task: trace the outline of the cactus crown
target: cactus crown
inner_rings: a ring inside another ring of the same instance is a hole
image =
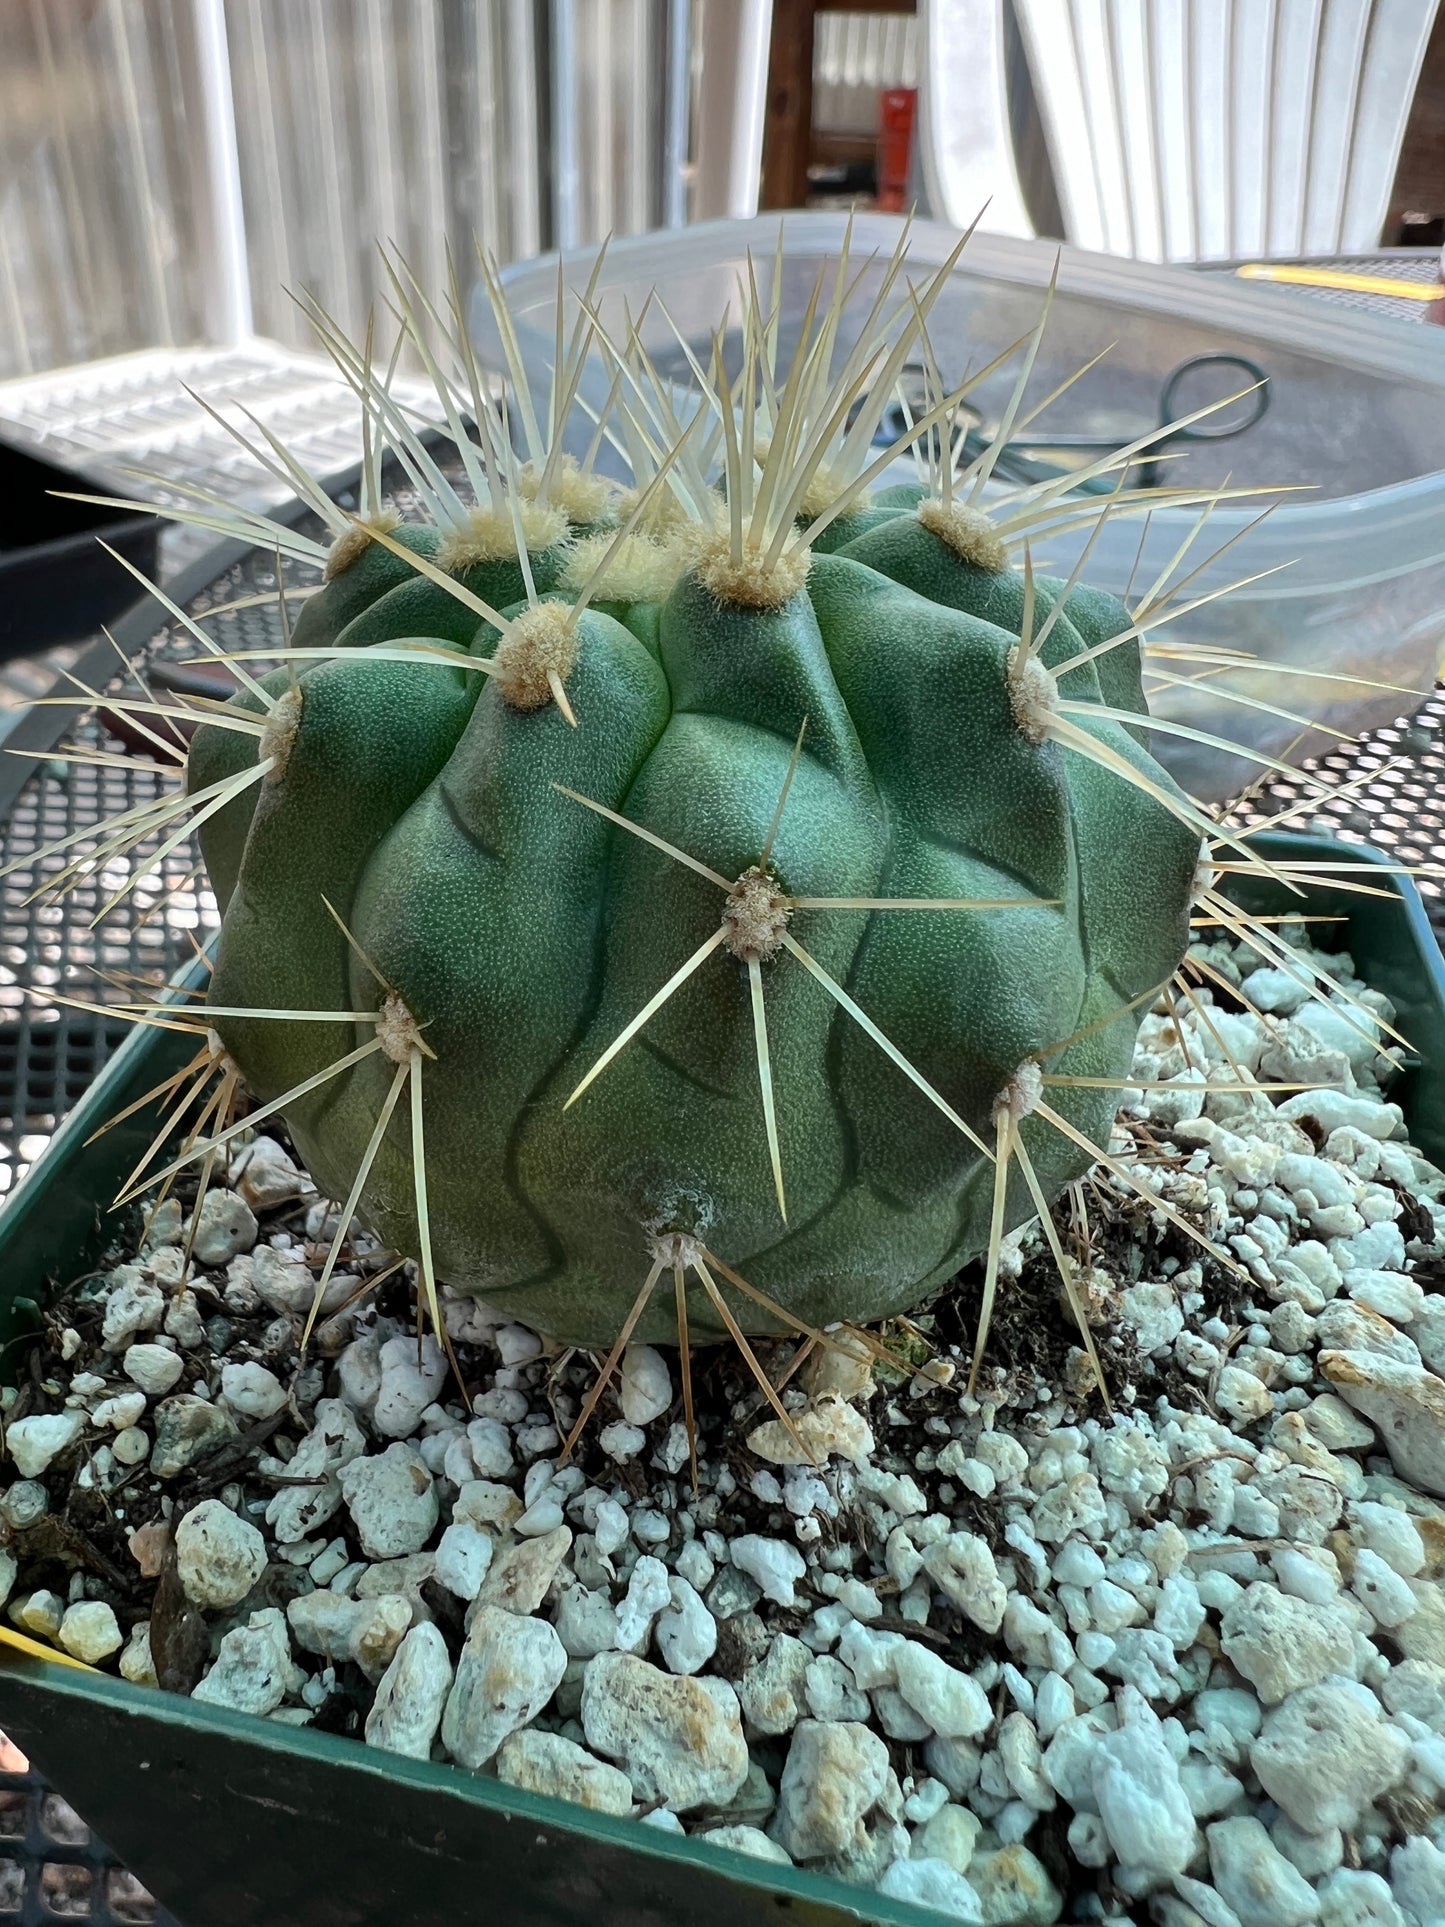
[[[1137,1190],[1106,1146],[1140,1015],[1180,971],[1192,916],[1246,928],[1218,887],[1219,867],[1261,867],[1246,835],[1186,797],[1147,752],[1147,705],[1153,632],[1190,608],[1171,588],[1186,556],[1133,607],[1033,564],[1052,533],[1170,501],[1208,509],[1220,491],[1130,489],[1131,447],[1083,472],[1004,491],[997,457],[1054,397],[1024,408],[1043,324],[951,389],[937,367],[927,321],[957,257],[915,284],[904,240],[892,261],[825,265],[789,346],[777,262],[766,301],[751,265],[738,297],[740,361],[730,372],[723,328],[685,390],[658,371],[635,324],[609,333],[598,311],[602,258],[573,309],[560,282],[550,407],[540,420],[495,266],[481,264],[510,369],[501,393],[471,355],[458,285],[434,306],[399,261],[389,265],[404,336],[430,373],[456,462],[446,469],[391,394],[391,377],[315,309],[317,332],[362,404],[366,448],[358,513],[346,514],[277,447],[265,450],[330,531],[331,544],[201,499],[175,513],[263,540],[323,576],[288,634],[283,666],[257,679],[234,657],[243,692],[195,733],[185,791],[224,920],[196,1067],[224,1088],[160,1182],[214,1155],[245,1124],[279,1111],[341,1219],[317,1302],[356,1210],[417,1270],[434,1321],[439,1282],[480,1294],[561,1340],[609,1350],[597,1393],[632,1337],[681,1342],[794,1331],[808,1341],[918,1306],[974,1255],[985,1257],[983,1344],[1005,1231],[1038,1212],[1072,1294],[1048,1203],[1096,1162]],[[967,458],[953,431],[966,396],[1014,355],[1019,376],[986,450]],[[588,358],[601,356],[612,391],[580,457],[565,446]],[[399,523],[380,492],[384,451],[404,465],[427,519]],[[880,429],[907,368],[923,369],[924,398],[892,441]],[[629,461],[625,491],[593,471],[604,439]],[[916,482],[869,494],[911,449]],[[1113,493],[1080,498],[1077,481],[1114,470]],[[254,1104],[247,1120],[226,1119],[241,1076]],[[101,853],[129,846],[137,826],[118,823]],[[1276,960],[1278,937],[1251,924],[1251,941]],[[221,645],[173,607],[207,652]]]

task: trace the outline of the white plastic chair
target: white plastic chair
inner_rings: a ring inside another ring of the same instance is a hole
[[[923,32],[920,160],[934,213],[965,226],[988,200],[987,228],[1021,235],[1033,232],[1014,167],[1004,74],[1002,6],[1015,5],[1068,239],[1083,248],[1154,261],[1367,252],[1378,246],[1410,108],[1439,0],[920,0]]]

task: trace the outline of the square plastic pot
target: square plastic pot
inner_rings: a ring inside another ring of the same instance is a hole
[[[0,1724],[184,1927],[427,1927],[483,1919],[520,1927],[743,1927],[766,1922],[825,1927],[863,1919],[906,1927],[946,1927],[942,1916],[802,1871],[769,1865],[505,1786],[455,1767],[401,1759],[347,1740],[241,1715],[0,1650]],[[94,1265],[117,1234],[107,1203],[156,1128],[143,1112],[88,1144],[95,1128],[183,1061],[185,1038],[150,1028],[136,1031],[65,1123],[0,1220],[0,1355],[14,1372],[48,1289]],[[1416,889],[1374,853],[1301,836],[1257,838],[1266,857],[1377,859],[1382,898],[1355,895],[1322,882],[1300,898],[1250,879],[1251,908],[1301,907],[1310,915],[1341,918],[1324,940],[1351,950],[1358,973],[1391,997],[1417,1058],[1391,1091],[1404,1107],[1416,1145],[1445,1162],[1445,968]]]

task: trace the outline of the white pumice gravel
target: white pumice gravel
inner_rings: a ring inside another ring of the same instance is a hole
[[[7,1420],[1,1597],[15,1626],[144,1685],[155,1681],[151,1607],[41,1553],[50,1516],[74,1507],[153,1583],[170,1562],[210,1634],[178,1689],[244,1713],[327,1728],[751,1856],[755,1876],[786,1861],[989,1927],[1101,1921],[1129,1927],[1441,1927],[1445,1910],[1445,1180],[1412,1147],[1375,1044],[1393,1013],[1339,958],[1309,958],[1342,978],[1332,1003],[1309,1003],[1293,975],[1212,944],[1212,965],[1249,981],[1263,1020],[1205,990],[1191,1010],[1147,1015],[1111,1147],[1135,1177],[1232,1253],[1231,1272],[1101,1176],[1082,1276],[1114,1409],[1084,1394],[1089,1378],[1037,1225],[1006,1240],[994,1337],[975,1397],[966,1392],[973,1314],[941,1301],[912,1322],[937,1348],[932,1363],[908,1331],[882,1334],[909,1357],[889,1372],[842,1338],[787,1385],[785,1428],[730,1359],[700,1412],[700,1491],[692,1493],[674,1354],[633,1344],[572,1464],[557,1463],[590,1370],[483,1305],[443,1294],[471,1405],[397,1291],[340,1308],[390,1257],[359,1231],[304,1366],[299,1335],[335,1219],[277,1139],[243,1140],[198,1218],[195,1270],[181,1286],[185,1209],[172,1201],[145,1249],[66,1298],[40,1396]],[[1332,1087],[1271,1098],[1203,1088],[1240,1070]]]

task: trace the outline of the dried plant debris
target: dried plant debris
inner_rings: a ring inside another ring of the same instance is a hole
[[[1201,930],[1180,990],[1146,1015],[1106,1162],[997,1250],[988,1345],[968,1390],[986,1266],[971,1266],[921,1314],[880,1329],[754,1341],[769,1399],[735,1347],[694,1350],[686,1394],[676,1350],[631,1342],[608,1375],[479,1301],[439,1292],[443,1346],[411,1268],[318,1196],[279,1133],[245,1126],[223,1147],[205,1195],[187,1172],[144,1218],[143,1240],[59,1295],[25,1379],[5,1394],[7,1470],[0,1571],[14,1628],[76,1659],[209,1702],[463,1767],[772,1862],[822,1870],[973,1922],[1434,1922],[1445,1908],[1445,1375],[1445,1180],[1411,1146],[1390,1086],[1395,1013],[1302,926],[1278,925],[1284,963]],[[501,1662],[516,1690],[486,1689]]]

